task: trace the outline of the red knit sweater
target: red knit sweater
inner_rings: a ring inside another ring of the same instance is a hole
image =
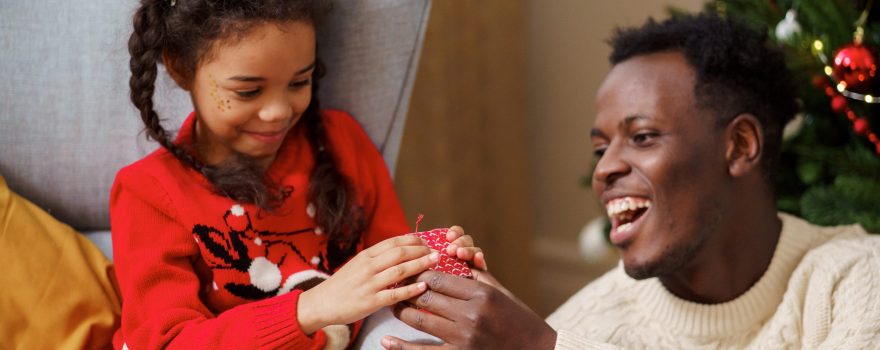
[[[294,189],[274,215],[248,204],[241,204],[213,193],[207,179],[182,163],[162,148],[117,173],[110,200],[114,263],[122,297],[122,326],[113,339],[115,348],[144,349],[169,348],[192,349],[241,349],[266,348],[321,349],[329,337],[321,330],[310,336],[303,334],[297,321],[297,302],[301,291],[316,285],[343,264],[339,249],[328,248],[328,239],[314,221],[314,208],[307,200],[308,184],[314,161],[303,124],[293,127],[267,173],[276,183]],[[357,193],[357,201],[363,207],[367,226],[356,251],[388,238],[409,231],[383,159],[359,125],[346,112],[327,110],[323,114],[330,150],[337,160],[338,168],[351,182]],[[191,143],[194,120],[192,114],[184,124],[175,143]],[[360,327],[359,323],[334,327],[353,338]]]

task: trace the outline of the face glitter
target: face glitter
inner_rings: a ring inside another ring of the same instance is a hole
[[[229,100],[225,100],[225,104],[223,99],[219,95],[218,89],[219,85],[216,81],[212,75],[209,76],[210,80],[209,83],[211,90],[210,95],[216,104],[218,109],[222,112],[229,110],[231,110],[231,105]]]

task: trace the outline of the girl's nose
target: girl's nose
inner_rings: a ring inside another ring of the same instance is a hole
[[[274,98],[261,109],[258,116],[262,120],[268,122],[277,122],[285,120],[291,117],[293,113],[292,107],[288,100],[284,98]]]

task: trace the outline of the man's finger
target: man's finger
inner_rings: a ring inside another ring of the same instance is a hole
[[[393,350],[422,350],[443,349],[447,347],[444,345],[424,345],[412,343],[403,340],[392,336],[385,336],[380,340],[380,344],[386,349]]]
[[[400,320],[413,328],[435,336],[446,342],[453,336],[459,334],[454,322],[440,316],[402,304],[396,304],[393,309],[394,315]]]
[[[427,290],[417,296],[408,300],[408,303],[420,309],[430,312],[446,319],[453,320],[463,311],[467,309],[466,301],[447,296],[435,291]]]
[[[429,289],[450,297],[463,300],[470,300],[473,292],[482,287],[481,283],[473,280],[440,272],[428,270],[418,275],[417,281],[423,281],[427,283]]]

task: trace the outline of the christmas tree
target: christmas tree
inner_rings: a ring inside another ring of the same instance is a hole
[[[786,129],[781,162],[775,178],[779,210],[795,214],[819,225],[837,225],[859,223],[869,232],[880,233],[880,113],[880,72],[876,72],[877,52],[874,48],[880,43],[880,4],[872,10],[872,1],[830,0],[719,0],[707,4],[706,11],[722,16],[740,19],[767,33],[773,45],[778,45],[786,54],[788,65],[798,81],[802,112]],[[671,10],[674,16],[682,11]]]
[[[785,53],[788,66],[798,80],[801,114],[786,127],[780,163],[774,179],[777,192],[777,206],[780,211],[792,213],[818,225],[830,226],[859,223],[869,232],[880,233],[880,122],[880,75],[876,66],[880,44],[880,4],[873,6],[873,1],[833,0],[717,0],[707,3],[705,11],[721,16],[739,19],[768,34],[771,45],[776,45]],[[590,187],[590,174],[582,178],[582,186]],[[668,10],[673,16],[687,14],[675,8]],[[603,229],[607,238],[610,227],[606,219]]]

